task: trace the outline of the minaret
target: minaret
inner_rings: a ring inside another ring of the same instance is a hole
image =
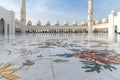
[[[26,0],[21,0],[21,26],[24,27],[26,26]]]
[[[88,0],[88,33],[92,33],[93,25],[93,0]]]

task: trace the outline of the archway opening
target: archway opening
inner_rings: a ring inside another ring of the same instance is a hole
[[[9,36],[9,24],[7,24],[7,33]]]
[[[118,28],[116,24],[115,27],[115,33],[117,33]]]
[[[5,26],[5,22],[3,18],[1,19],[0,20],[0,34],[4,34],[5,30],[4,31]]]

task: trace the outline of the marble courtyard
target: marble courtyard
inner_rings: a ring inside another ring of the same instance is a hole
[[[27,20],[26,17],[27,10],[26,9],[26,0],[21,0],[20,19],[15,19],[15,15],[14,11],[8,10],[2,7],[0,7],[0,80],[119,80],[120,78],[120,25],[119,20],[120,22],[120,12],[117,12],[113,10],[109,15],[101,20],[94,20],[94,12],[93,8],[94,8],[93,4],[94,0],[88,0],[88,18],[86,21],[82,21],[80,25],[77,21],[73,21],[72,26],[68,21],[64,21],[62,25],[57,20],[53,25],[49,20],[44,24],[43,25],[39,19],[35,26],[33,25],[31,20]]]
[[[8,79],[17,80],[107,80],[119,80],[120,72],[120,44],[120,35],[116,35],[112,42],[107,36],[109,36],[105,33],[101,34],[100,33],[98,34],[93,34],[92,39],[90,42],[88,39],[88,35],[86,34],[23,34],[16,34],[16,39],[12,40],[10,39],[4,40],[4,36],[0,35],[0,63],[2,71],[0,71],[0,76],[0,80],[10,80]],[[8,73],[15,75],[13,76],[9,75],[5,76],[5,75],[6,74],[10,74]],[[4,75],[1,75],[1,74],[5,74]]]

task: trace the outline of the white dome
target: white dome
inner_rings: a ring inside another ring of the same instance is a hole
[[[46,22],[46,26],[50,26],[51,24],[49,20]]]
[[[15,19],[15,23],[19,24],[19,20],[17,19]]]
[[[93,25],[95,25],[95,21],[93,21]]]
[[[28,26],[31,26],[32,25],[32,21],[30,19],[27,23]]]
[[[55,21],[54,25],[57,26],[59,26],[59,21]]]
[[[73,21],[73,26],[78,26],[78,25],[77,21]]]
[[[15,19],[15,23],[19,25],[21,25],[21,21],[17,19]]]
[[[41,21],[38,21],[37,24],[37,26],[41,26]]]
[[[89,24],[85,21],[82,21],[81,24],[83,26],[87,26]]]
[[[101,20],[96,20],[95,23],[95,25],[100,24],[101,24]]]
[[[102,21],[102,23],[108,23],[108,19],[107,18],[103,18]]]
[[[69,26],[68,21],[64,21],[64,26],[68,26],[68,24]]]
[[[111,13],[112,14],[115,16],[117,13],[116,11],[112,10]]]

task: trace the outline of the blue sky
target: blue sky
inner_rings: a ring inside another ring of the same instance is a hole
[[[89,0],[26,0],[27,2],[27,20],[29,20],[33,21],[33,25],[34,24],[39,20],[44,24],[47,20],[50,20],[53,25],[54,21],[58,20],[62,25],[65,19],[66,20],[70,23],[75,20],[76,21],[80,23],[78,24],[80,24],[82,20],[87,20],[87,1]],[[108,16],[109,13],[113,10],[120,11],[120,0],[94,0],[94,19],[101,19]],[[10,10],[16,11],[15,12],[16,14],[16,18],[20,18],[20,0],[0,0],[0,6],[2,6]]]

